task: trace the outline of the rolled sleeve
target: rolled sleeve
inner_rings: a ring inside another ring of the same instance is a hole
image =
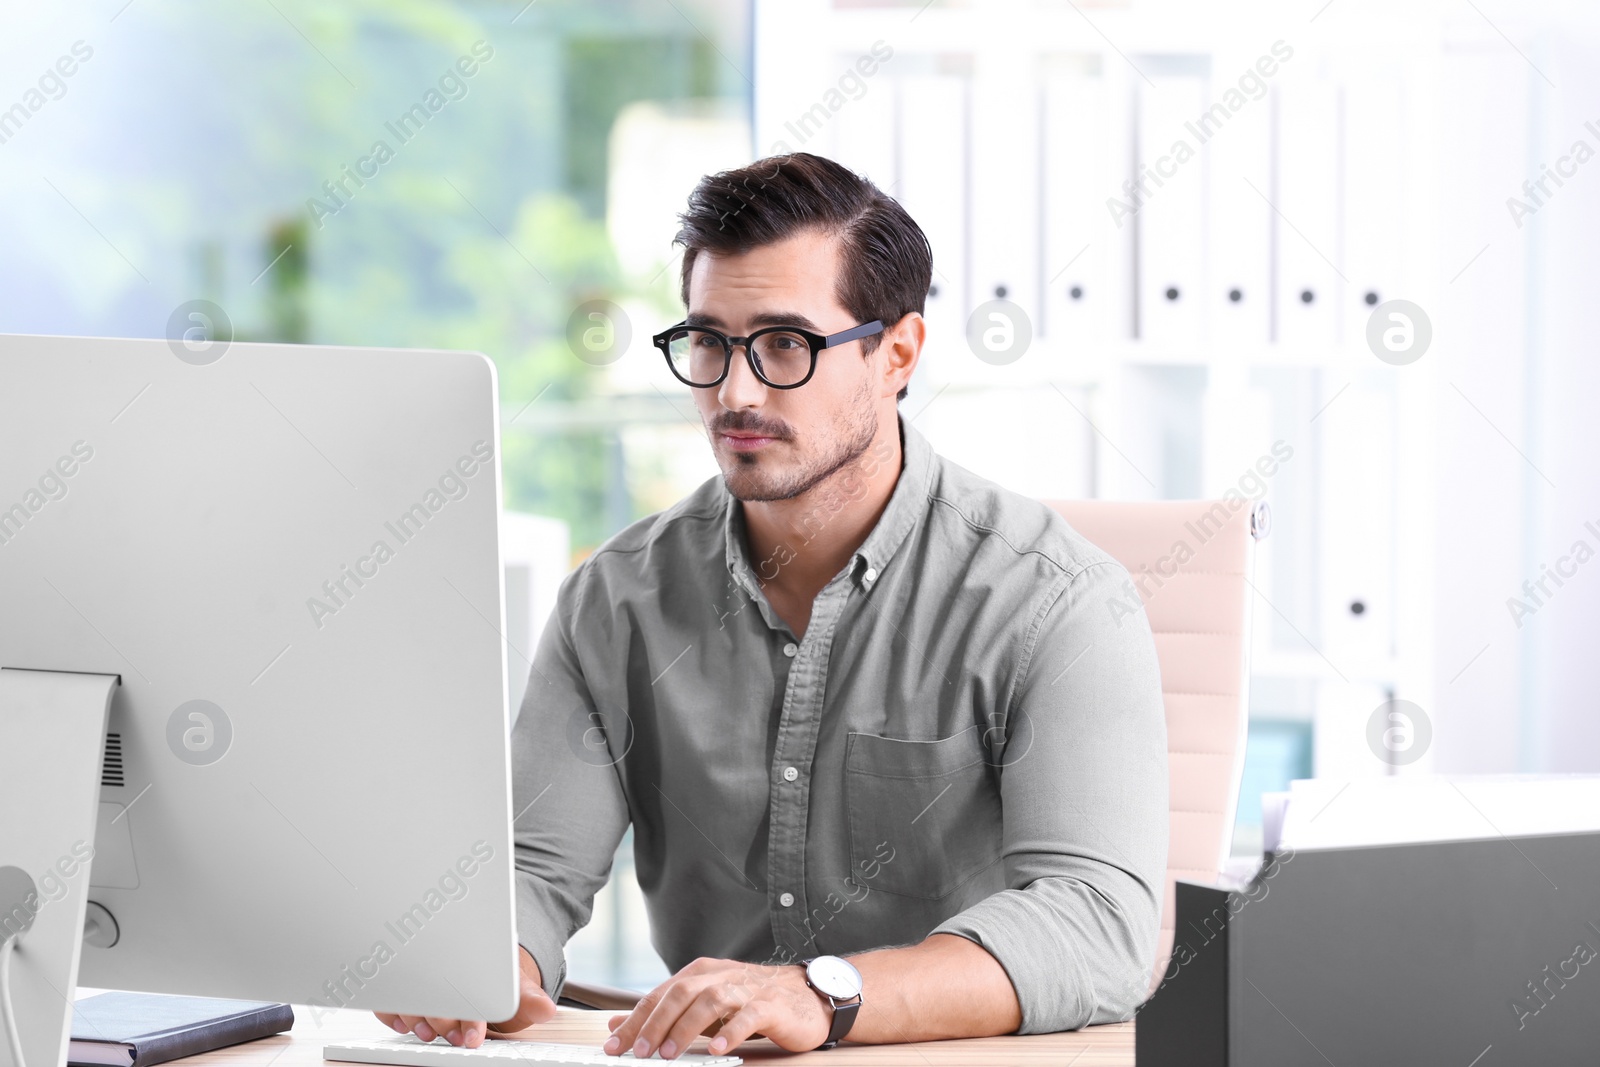
[[[963,936],[985,948],[1003,966],[1018,996],[1022,1018],[1018,1033],[1053,1032],[1128,1018],[1145,997],[1158,939],[1169,827],[1166,731],[1158,665],[1148,621],[1125,568],[1106,559],[1062,578],[1037,616],[1008,716],[1006,756],[1000,760],[1005,888],[952,917],[932,931]]]
[[[544,989],[555,1000],[566,980],[565,944],[591,918],[594,897],[609,876],[613,856],[630,819],[616,764],[626,743],[626,726],[609,720],[594,703],[576,651],[579,590],[585,573],[582,567],[563,582],[556,607],[534,655],[527,691],[512,733],[513,794],[517,939],[539,966]]]

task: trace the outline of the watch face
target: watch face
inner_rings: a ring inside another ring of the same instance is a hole
[[[837,1000],[848,1000],[862,993],[862,979],[857,969],[847,961],[835,956],[821,956],[814,959],[807,965],[806,976],[811,985],[819,991]]]

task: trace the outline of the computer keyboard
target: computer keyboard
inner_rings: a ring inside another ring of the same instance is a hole
[[[506,1067],[522,1062],[558,1067],[593,1067],[638,1061],[629,1053],[612,1057],[596,1047],[540,1042],[490,1039],[474,1050],[453,1046],[439,1039],[427,1044],[413,1035],[402,1038],[347,1042],[325,1046],[323,1055],[326,1060],[418,1067],[462,1067],[472,1061],[487,1062]],[[684,1053],[669,1062],[652,1055],[649,1060],[700,1067],[738,1067],[744,1062],[737,1056]]]

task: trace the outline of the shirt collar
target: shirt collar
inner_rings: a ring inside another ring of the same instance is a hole
[[[927,440],[901,417],[897,416],[902,444],[903,467],[881,517],[852,559],[852,574],[864,589],[869,589],[904,542],[918,520],[927,510],[933,453]]]
[[[850,561],[847,570],[863,590],[869,590],[926,510],[934,455],[927,439],[897,415],[897,421],[902,447],[902,467],[889,500],[877,523]],[[723,486],[726,565],[731,575],[743,585],[745,574],[755,580],[756,575],[746,556],[747,538],[743,507]]]

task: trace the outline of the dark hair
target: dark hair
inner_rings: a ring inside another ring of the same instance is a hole
[[[811,228],[839,237],[841,264],[835,297],[860,323],[878,319],[890,327],[910,311],[923,312],[932,274],[932,251],[924,233],[901,205],[866,179],[833,160],[803,152],[763,158],[747,166],[704,177],[690,195],[675,242],[685,247],[681,270],[681,298],[688,307],[690,275],[698,253],[740,254]],[[877,347],[881,334],[862,339],[863,353],[870,355]]]

